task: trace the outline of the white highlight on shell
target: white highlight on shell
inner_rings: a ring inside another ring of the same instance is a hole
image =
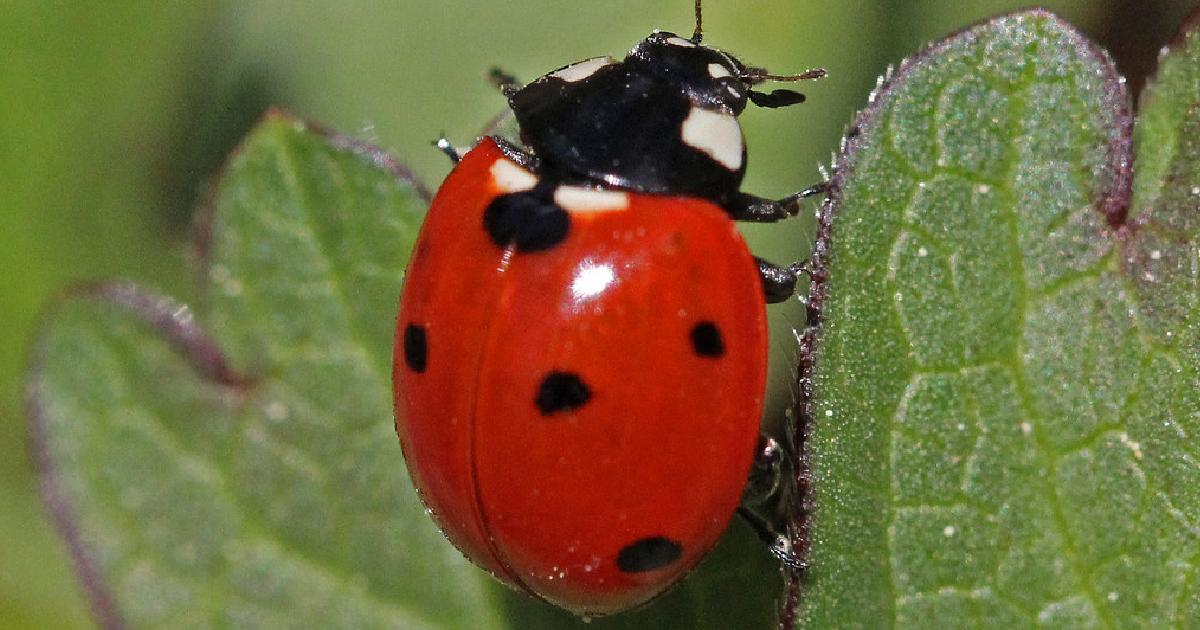
[[[604,67],[617,63],[616,60],[608,56],[603,56],[585,60],[569,65],[550,74],[549,76],[571,83],[581,81],[591,76]]]
[[[628,193],[621,191],[600,190],[578,186],[562,185],[555,190],[554,197],[555,203],[568,211],[579,212],[594,212],[626,210],[629,206],[629,197]]]
[[[726,77],[731,77],[732,75],[724,65],[716,63],[710,63],[707,68],[710,76],[715,79]]]
[[[682,47],[696,47],[696,44],[688,40],[681,37],[675,36],[675,37],[666,38],[665,42],[671,45]]]
[[[615,272],[612,266],[607,264],[601,265],[589,265],[582,266],[572,281],[571,290],[576,300],[594,297],[604,292],[615,280]]]
[[[683,123],[681,131],[682,139],[688,145],[706,154],[730,170],[735,171],[742,167],[744,146],[740,127],[735,116],[726,112],[693,107]]]
[[[537,182],[537,178],[534,174],[508,159],[500,159],[491,166],[490,173],[495,187],[502,193],[522,192],[534,188]]]

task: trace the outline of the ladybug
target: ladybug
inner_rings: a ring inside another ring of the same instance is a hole
[[[656,30],[621,60],[603,56],[569,64],[521,87],[504,73],[493,71],[520,128],[520,143],[486,136],[458,161],[432,202],[409,265],[399,309],[393,373],[397,433],[412,478],[426,507],[448,538],[473,562],[515,588],[584,616],[600,616],[639,606],[677,582],[711,549],[740,505],[759,447],[767,361],[766,303],[790,298],[800,267],[779,267],[753,257],[732,221],[774,221],[798,214],[801,198],[822,192],[819,186],[773,201],[739,191],[748,157],[737,118],[749,103],[770,108],[800,103],[804,96],[791,90],[755,91],[758,83],[823,77],[823,70],[782,77],[746,65],[727,53],[702,45],[700,2],[691,38]]]

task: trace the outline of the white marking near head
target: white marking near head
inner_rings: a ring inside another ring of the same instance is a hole
[[[707,68],[710,77],[716,79],[733,76],[724,65],[716,63],[710,63]]]
[[[627,210],[630,202],[628,193],[621,191],[601,190],[577,186],[562,185],[555,190],[554,197],[554,202],[568,211],[577,212],[597,212]]]
[[[706,154],[730,170],[737,171],[742,167],[744,147],[742,132],[735,116],[719,110],[710,110],[697,107],[693,107],[683,123],[681,131],[682,140],[690,146]]]
[[[686,39],[676,36],[674,37],[666,38],[665,42],[671,45],[682,47],[696,47],[696,44]]]
[[[520,192],[533,189],[537,182],[537,176],[510,160],[503,158],[498,160],[491,166],[490,171],[494,186],[502,193],[509,193]]]
[[[585,60],[569,65],[550,74],[549,76],[557,78],[567,82],[576,82],[581,81],[591,76],[604,67],[618,62],[610,56],[603,56]]]

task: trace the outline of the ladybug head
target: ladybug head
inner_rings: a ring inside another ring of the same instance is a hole
[[[566,65],[518,89],[510,79],[501,83],[520,130],[521,143],[539,159],[540,169],[560,179],[578,179],[643,192],[696,196],[724,203],[737,197],[746,164],[745,144],[737,118],[749,102],[761,107],[782,107],[802,102],[805,96],[792,90],[756,91],[755,87],[767,81],[795,81],[825,76],[821,69],[794,76],[780,76],[747,65],[723,51],[703,45],[698,1],[696,30],[689,39],[670,32],[657,31],[640,41],[621,62],[609,56],[595,57]]]
[[[701,2],[696,0],[696,28],[690,39],[670,32],[656,31],[636,45],[630,52],[625,62],[641,65],[644,70],[680,87],[693,103],[697,105],[723,109],[737,115],[743,111],[748,100],[758,106],[772,108],[786,106],[804,102],[804,95],[796,91],[780,89],[767,93],[755,91],[752,87],[768,81],[798,81],[825,77],[825,70],[813,70],[797,75],[775,75],[762,68],[749,67],[733,56],[718,49],[703,46]]]

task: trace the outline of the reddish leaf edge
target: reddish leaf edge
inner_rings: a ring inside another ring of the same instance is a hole
[[[113,305],[133,315],[143,324],[161,333],[174,348],[187,359],[202,378],[244,395],[253,388],[254,380],[233,371],[222,352],[210,335],[200,327],[188,306],[172,298],[145,290],[128,281],[110,281],[79,285],[60,293],[42,313],[38,327],[38,341],[34,344],[24,391],[24,398],[29,434],[28,446],[42,499],[51,521],[65,542],[78,579],[90,602],[94,619],[100,627],[112,630],[125,627],[117,602],[107,587],[78,525],[78,519],[73,505],[63,489],[57,467],[51,452],[44,399],[44,374],[48,356],[44,342],[48,328],[67,304],[88,301]]]
[[[50,300],[40,313],[30,345],[23,396],[28,433],[27,444],[39,493],[51,524],[64,542],[79,584],[89,602],[91,614],[98,627],[108,630],[120,630],[128,626],[117,601],[101,574],[96,560],[84,539],[76,512],[61,483],[59,471],[50,450],[44,394],[44,374],[48,357],[44,341],[59,312],[70,303],[89,301],[114,306],[127,312],[144,325],[161,334],[170,345],[190,363],[201,379],[229,388],[238,397],[250,396],[256,383],[255,376],[237,372],[215,340],[195,317],[193,309],[185,303],[127,280],[98,280],[82,282],[62,291]],[[324,126],[297,118],[282,108],[269,108],[245,138],[250,139],[265,126],[281,122],[294,125],[323,138],[335,148],[351,152],[378,168],[389,171],[412,188],[428,204],[432,198],[430,191],[412,172],[387,151],[348,135],[335,132]],[[227,158],[215,182],[207,187],[206,197],[197,210],[192,249],[197,271],[194,282],[202,299],[206,273],[209,266],[216,212],[216,195],[231,163],[246,149],[244,140]]]
[[[819,517],[815,509],[813,466],[816,455],[808,450],[815,427],[813,411],[814,393],[813,384],[825,307],[830,295],[829,270],[835,262],[830,255],[835,222],[843,201],[843,192],[854,175],[852,166],[856,155],[865,145],[891,95],[910,73],[963,40],[1013,19],[1042,19],[1051,21],[1062,29],[1076,48],[1097,62],[1104,72],[1104,109],[1113,113],[1118,128],[1111,134],[1107,159],[1112,177],[1105,189],[1098,191],[1092,207],[1105,217],[1109,228],[1103,237],[1121,241],[1129,238],[1131,230],[1126,221],[1132,194],[1133,155],[1133,112],[1125,81],[1108,53],[1064,19],[1043,8],[1008,13],[970,25],[947,36],[901,62],[898,68],[888,68],[868,97],[868,105],[855,116],[834,157],[827,195],[818,212],[818,225],[812,258],[805,327],[800,337],[797,395],[792,411],[796,422],[788,437],[792,451],[800,455],[793,460],[792,478],[800,497],[789,519],[788,528],[793,550],[803,560],[809,557],[813,521]],[[803,561],[797,568],[784,568],[785,583],[779,614],[778,630],[795,630],[802,602],[803,588],[812,580]]]
[[[1175,34],[1158,52],[1155,71],[1150,74],[1137,97],[1137,111],[1144,109],[1149,99],[1154,96],[1159,79],[1158,69],[1166,57],[1186,45],[1188,36],[1196,32],[1200,32],[1200,6],[1185,17]],[[1123,259],[1123,271],[1128,272],[1136,263],[1136,241],[1133,237],[1144,226],[1154,223],[1153,207],[1138,208],[1124,231],[1126,255]]]

